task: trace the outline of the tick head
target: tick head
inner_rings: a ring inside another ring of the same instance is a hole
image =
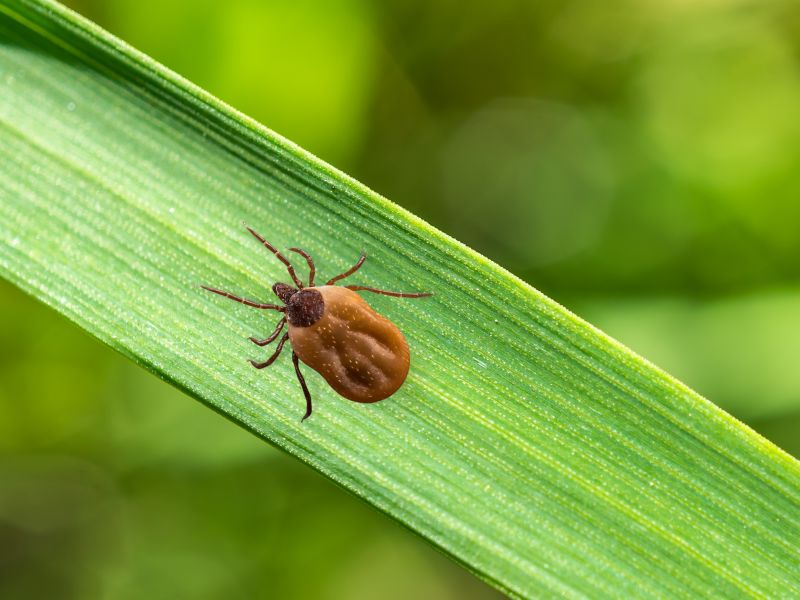
[[[288,304],[291,297],[299,290],[287,284],[278,282],[280,283],[275,283],[272,287],[273,292],[279,297],[284,304]]]

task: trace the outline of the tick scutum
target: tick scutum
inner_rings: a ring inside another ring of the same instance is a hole
[[[321,293],[315,289],[306,288],[293,293],[289,298],[287,304],[287,317],[290,324],[297,327],[308,327],[314,324],[323,316],[324,310],[324,301]]]

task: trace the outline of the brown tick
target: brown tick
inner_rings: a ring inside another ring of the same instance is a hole
[[[355,285],[339,286],[333,285],[358,271],[367,257],[363,251],[354,266],[320,286],[314,284],[315,266],[310,254],[299,248],[288,249],[303,257],[309,268],[309,284],[304,286],[289,260],[257,232],[245,225],[248,231],[285,265],[295,286],[276,282],[271,288],[284,305],[260,303],[212,287],[200,286],[206,290],[254,308],[273,310],[284,313],[271,335],[264,339],[250,338],[253,343],[263,347],[276,340],[288,321],[288,330],[280,339],[273,354],[265,362],[249,361],[257,369],[268,367],[278,358],[287,340],[291,343],[293,365],[306,400],[306,412],[301,421],[312,414],[311,396],[299,366],[299,360],[320,373],[334,390],[347,399],[362,403],[373,403],[391,396],[403,384],[409,369],[410,359],[408,346],[402,333],[393,323],[373,310],[355,291],[365,291],[402,298],[429,297],[432,293],[402,293]]]

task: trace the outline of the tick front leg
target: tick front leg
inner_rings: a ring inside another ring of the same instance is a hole
[[[288,249],[293,252],[302,255],[306,261],[309,268],[309,287],[314,287],[315,284],[314,281],[316,271],[314,262],[311,256],[305,251],[299,248],[294,247]]]
[[[298,379],[304,394],[307,406],[305,415],[301,418],[301,423],[310,416],[312,412],[312,403],[311,396],[299,366],[299,358],[297,354],[293,352],[292,358],[296,373]]]
[[[290,261],[262,236],[244,223],[243,224],[246,229],[269,250],[285,265],[289,274],[299,290],[304,287],[297,275]]]
[[[267,345],[276,339],[282,330],[286,322],[286,317],[283,317],[278,323],[275,329],[272,334],[268,337],[264,339],[258,339],[254,337],[248,338],[255,344],[262,347]]]
[[[200,285],[201,288],[213,293],[235,301],[236,302],[252,307],[260,309],[269,309],[284,312],[286,311],[285,307],[273,304],[262,303],[235,295],[229,292],[203,285]]]
[[[257,363],[256,361],[252,360],[249,361],[255,368],[260,369],[270,366],[279,356],[285,344],[289,337],[287,332],[281,339],[275,351],[271,357],[266,361],[262,363]]]

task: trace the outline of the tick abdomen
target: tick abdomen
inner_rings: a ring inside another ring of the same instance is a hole
[[[377,402],[393,394],[402,384],[408,372],[410,360],[408,346],[402,333],[392,322],[378,314],[354,291],[338,286],[322,286],[311,288],[304,288],[303,292],[317,291],[321,296],[324,306],[320,317],[310,325],[304,326],[289,324],[289,335],[293,349],[303,362],[321,374],[338,393],[348,399],[364,403]]]

